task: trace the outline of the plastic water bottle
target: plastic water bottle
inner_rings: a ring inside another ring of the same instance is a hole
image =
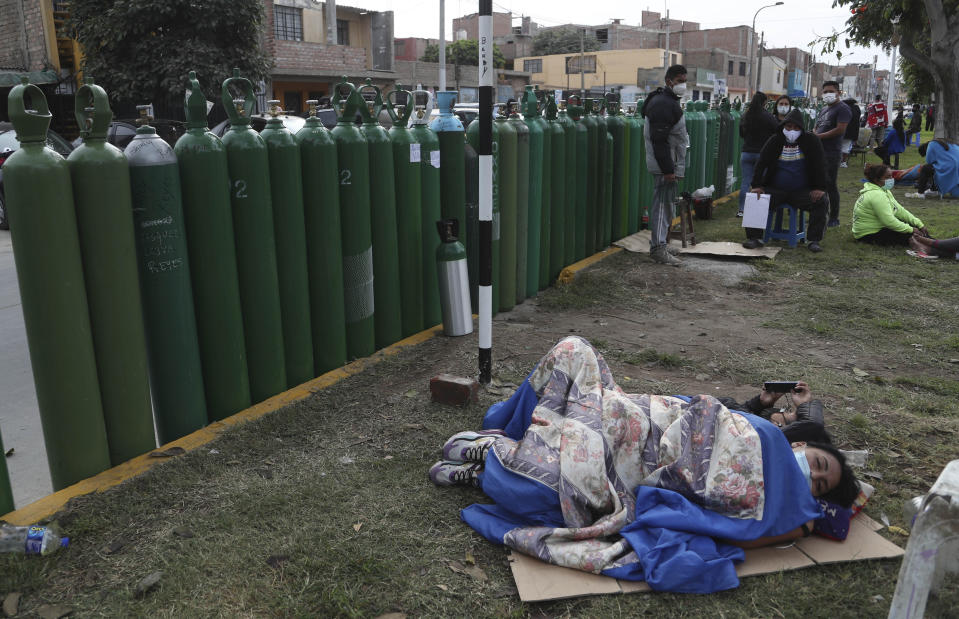
[[[48,555],[61,548],[66,548],[69,543],[69,538],[61,537],[50,528],[42,526],[34,526],[22,527],[3,525],[0,528],[0,553],[14,553]]]

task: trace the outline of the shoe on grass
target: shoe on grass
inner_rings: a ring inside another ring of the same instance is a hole
[[[482,463],[472,462],[442,461],[438,461],[430,468],[429,476],[433,483],[439,486],[468,485],[470,486],[479,487],[479,481],[478,474],[482,471],[483,467]]]
[[[818,253],[823,251],[823,248],[816,242],[810,242],[807,247],[808,247],[809,251],[813,252],[814,253]]]
[[[840,226],[840,222],[838,218],[836,219],[830,219],[827,224],[827,227],[831,228]]]
[[[652,248],[650,252],[650,256],[652,260],[658,263],[677,267],[683,265],[682,261],[670,254],[666,245],[659,245],[659,246]]]
[[[739,210],[736,215],[738,218],[742,218],[744,214],[743,210]]]
[[[484,462],[489,448],[498,437],[505,436],[501,430],[486,430],[482,431],[466,431],[455,434],[443,445],[443,457],[446,461],[469,462]]]
[[[763,247],[764,243],[762,240],[753,238],[755,239],[749,239],[741,245],[747,249],[758,249]]]

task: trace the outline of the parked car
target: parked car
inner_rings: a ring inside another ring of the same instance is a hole
[[[137,127],[135,121],[115,120],[110,123],[107,135],[107,142],[123,150],[131,142],[136,133]],[[183,134],[185,125],[182,121],[155,119],[149,122],[156,130],[158,135],[173,147],[179,136]],[[77,148],[82,142],[82,137],[78,137],[72,143],[73,148]]]
[[[16,136],[12,123],[6,122],[0,122],[0,166],[4,163],[7,158],[21,146]],[[47,134],[47,146],[66,158],[74,148],[70,143],[51,129]],[[3,175],[2,166],[0,169],[0,230],[8,230],[9,226],[5,208],[5,196],[3,188]]]
[[[299,116],[293,115],[279,115],[278,117],[283,123],[286,128],[293,133],[299,131],[305,124],[305,119]],[[251,122],[251,126],[255,131],[260,132],[265,128],[269,116],[261,115],[257,114],[250,117]],[[229,129],[231,125],[230,120],[224,120],[211,129],[210,131],[219,137],[223,137]],[[327,121],[321,118],[325,126]],[[333,124],[335,125],[335,119]]]

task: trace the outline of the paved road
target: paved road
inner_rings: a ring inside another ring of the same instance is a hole
[[[52,487],[43,439],[27,343],[10,235],[10,231],[0,231],[0,429],[5,450],[15,449],[13,454],[5,460],[10,474],[16,508],[22,507],[51,493]]]

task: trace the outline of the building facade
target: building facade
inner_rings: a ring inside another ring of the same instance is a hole
[[[267,50],[273,54],[275,65],[267,89],[285,110],[295,113],[305,112],[305,101],[330,96],[333,85],[344,76],[355,83],[369,78],[380,88],[390,88],[395,83],[393,21],[393,11],[380,12],[340,5],[335,6],[336,28],[326,28],[326,5],[312,0],[265,0],[267,23],[265,35]]]
[[[641,79],[641,69],[658,69],[660,74],[656,86],[661,85],[663,60],[665,49],[645,49],[599,51],[583,54],[562,54],[515,58],[513,70],[530,73],[532,83],[546,89],[572,90],[582,87],[588,90],[617,88],[629,86],[643,87],[649,79]],[[675,62],[682,62],[682,54],[670,53]]]

